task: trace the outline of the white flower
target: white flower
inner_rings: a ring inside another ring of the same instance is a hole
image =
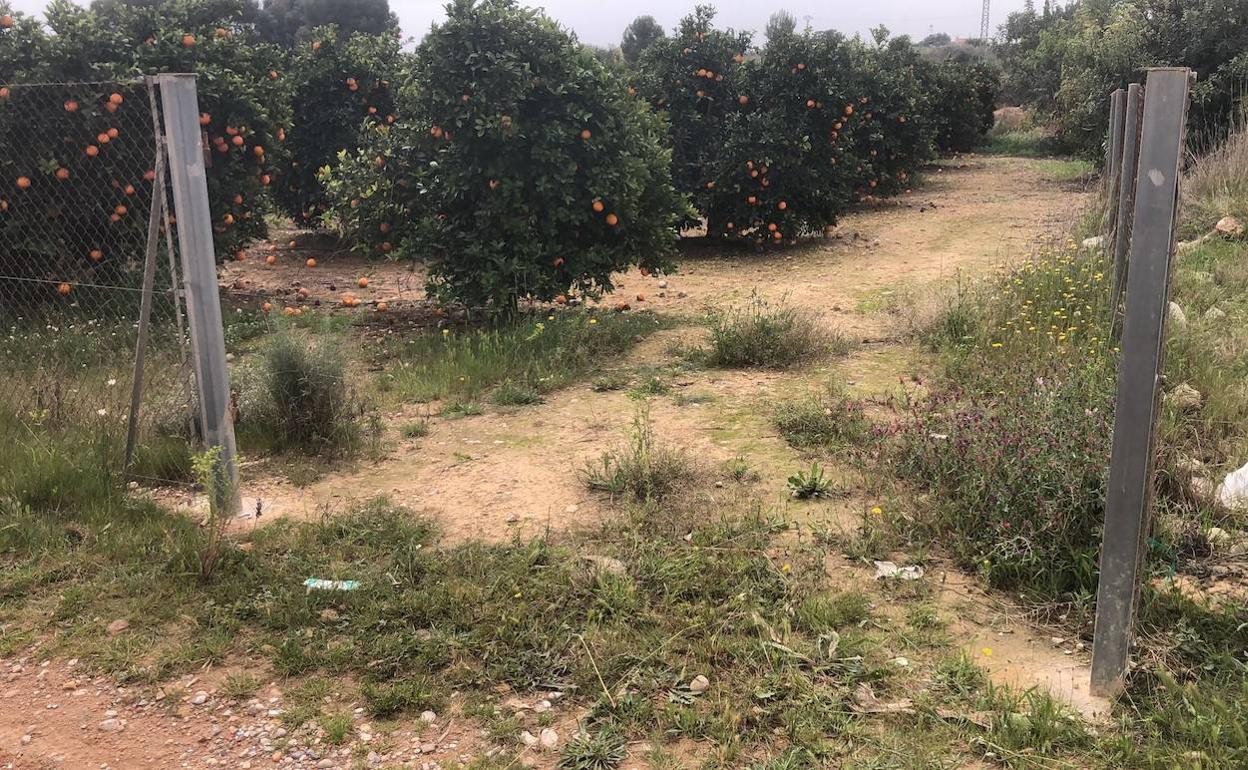
[[[97,410],[97,415],[101,417],[103,417],[107,415],[107,411],[105,408],[101,408]]]
[[[109,386],[114,386],[117,384],[117,380],[114,378],[110,378],[107,382],[108,387]]]

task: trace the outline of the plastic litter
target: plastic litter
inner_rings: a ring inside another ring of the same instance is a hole
[[[332,580],[312,578],[308,578],[303,583],[309,592],[315,590],[338,591],[353,591],[359,589],[359,582],[355,580]]]

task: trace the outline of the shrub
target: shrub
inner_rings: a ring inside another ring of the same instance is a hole
[[[774,305],[755,295],[747,304],[716,312],[710,319],[711,343],[709,362],[713,366],[780,368],[789,367],[830,351],[844,352],[848,347],[843,340],[822,327],[817,316],[809,310],[784,304]]]
[[[416,52],[412,87],[400,103],[401,114],[418,122],[413,147],[380,141],[392,154],[377,153],[371,157],[374,167],[399,166],[392,200],[418,220],[418,237],[408,242],[434,256],[429,289],[438,296],[501,312],[512,312],[521,298],[551,301],[571,290],[591,295],[612,288],[612,274],[634,263],[652,269],[665,268],[685,206],[670,183],[669,154],[660,147],[660,124],[592,54],[547,18],[507,0],[460,0],[449,7],[447,21],[431,30]],[[479,52],[465,59],[465,49]]]
[[[347,448],[357,439],[358,429],[345,379],[343,362],[337,351],[326,343],[307,343],[289,334],[278,334],[263,349],[263,387],[267,398],[265,419],[269,420],[279,444],[314,453],[330,452]]]
[[[635,414],[627,447],[620,451],[604,453],[597,464],[591,463],[581,471],[581,477],[589,489],[616,495],[624,495],[643,502],[660,500],[675,492],[694,478],[696,473],[688,457],[681,452],[658,445],[653,434],[648,407],[643,404]]]
[[[833,389],[828,389],[825,393],[813,394],[801,400],[781,404],[773,417],[773,423],[788,443],[799,448],[834,448],[866,444],[871,437],[871,422],[863,413],[863,404]]]
[[[322,169],[333,166],[343,151],[353,155],[358,148],[360,132],[394,124],[396,118],[392,84],[402,60],[398,40],[393,34],[373,35],[357,33],[345,38],[333,27],[313,29],[310,42],[299,45],[290,61],[290,77],[294,85],[291,103],[292,125],[287,137],[287,162],[283,167],[277,196],[284,209],[300,224],[316,224],[327,209],[326,196],[320,181]]]

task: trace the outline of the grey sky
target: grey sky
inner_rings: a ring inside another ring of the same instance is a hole
[[[979,35],[981,0],[868,0],[720,0],[712,1],[719,11],[717,22],[721,26],[760,31],[771,13],[782,7],[792,13],[802,25],[806,18],[815,29],[836,29],[847,34],[866,33],[869,28],[882,23],[896,34],[908,34],[918,39],[932,32],[945,32],[954,37],[969,37]],[[527,0],[527,4],[543,8],[546,13],[574,31],[582,41],[599,45],[616,45],[625,26],[638,15],[651,14],[669,31],[699,0],[640,0],[605,2],[601,0]],[[391,0],[391,7],[398,14],[405,35],[420,38],[434,22],[444,17],[445,0]],[[1022,8],[1025,0],[993,0],[992,19],[993,30],[1011,12]],[[40,14],[47,0],[13,0],[14,8]]]

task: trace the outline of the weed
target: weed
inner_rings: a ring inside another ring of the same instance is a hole
[[[871,603],[869,597],[860,592],[852,591],[835,594],[816,594],[809,597],[795,608],[795,621],[796,627],[814,634],[822,634],[832,630],[837,630],[862,623],[870,617]]]
[[[249,432],[266,431],[280,448],[290,447],[314,454],[330,454],[351,451],[360,437],[359,408],[348,393],[343,359],[334,346],[326,342],[306,342],[288,333],[280,333],[268,342],[263,351],[263,386],[265,398],[257,413],[245,412],[243,428]]]
[[[353,720],[351,713],[340,713],[323,717],[320,721],[320,727],[324,734],[323,740],[326,744],[335,746],[344,744],[354,732]]]
[[[478,416],[484,414],[484,410],[482,406],[476,403],[455,401],[446,405],[441,412],[442,416],[451,419],[455,419],[473,416]]]
[[[789,444],[800,448],[859,448],[868,444],[871,438],[871,421],[864,415],[863,404],[834,389],[828,388],[824,393],[812,395],[800,400],[780,403],[773,416],[773,424]]]
[[[491,400],[494,404],[504,406],[523,406],[541,404],[544,400],[542,396],[534,387],[517,384],[509,380],[501,385],[494,393]]]
[[[409,439],[422,438],[429,434],[430,429],[428,420],[423,419],[404,424],[400,430],[402,436]]]
[[[384,718],[407,712],[441,709],[445,704],[445,696],[427,678],[415,678],[381,683],[365,683],[362,688],[362,694],[369,713],[376,717]]]
[[[833,485],[831,480],[826,478],[823,470],[817,463],[813,463],[808,471],[799,471],[788,478],[788,485],[791,495],[798,499],[807,499],[828,497],[831,492]]]
[[[255,676],[245,673],[233,673],[226,676],[221,684],[220,691],[223,696],[235,700],[243,700],[254,694],[261,684]]]
[[[590,463],[581,472],[582,479],[590,489],[615,495],[624,495],[640,501],[661,500],[694,479],[696,474],[691,462],[682,452],[657,445],[649,416],[649,405],[643,402],[636,410],[626,446],[621,450],[604,453],[598,463]]]
[[[844,354],[849,351],[849,344],[844,338],[824,328],[818,316],[811,311],[782,303],[774,306],[756,294],[744,305],[713,313],[710,318],[711,346],[707,361],[712,366],[737,367],[787,368],[829,353]]]
[[[203,530],[202,544],[199,550],[200,577],[204,579],[211,577],[225,548],[224,537],[229,522],[236,512],[238,492],[233,470],[227,469],[221,459],[222,446],[214,446],[195,456],[192,461],[194,473],[198,479],[208,503],[209,511]]]
[[[610,373],[595,378],[592,383],[592,389],[596,392],[608,392],[621,390],[628,386],[630,379],[628,376],[622,373]]]
[[[591,733],[583,732],[572,739],[562,750],[558,765],[561,770],[610,770],[623,761],[627,755],[626,740],[610,729],[601,729]]]

